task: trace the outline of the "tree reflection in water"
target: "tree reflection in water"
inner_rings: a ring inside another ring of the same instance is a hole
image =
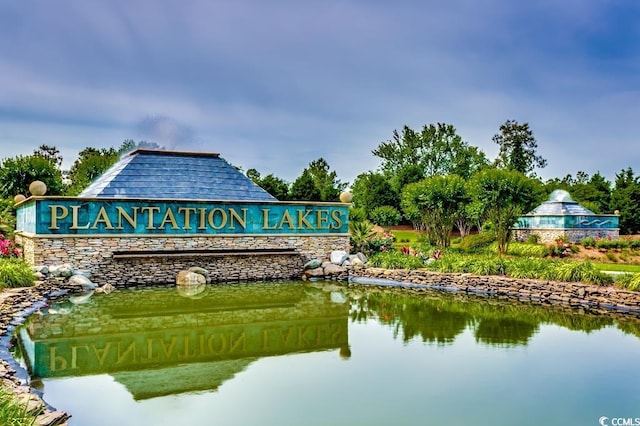
[[[527,345],[529,341],[539,330],[540,324],[552,324],[572,330],[579,330],[587,333],[614,325],[624,332],[640,337],[640,318],[631,315],[611,313],[606,315],[566,307],[509,301],[504,301],[494,298],[431,291],[418,294],[408,294],[406,289],[382,290],[373,287],[355,286],[350,289],[351,302],[350,317],[353,322],[364,322],[371,318],[375,318],[381,323],[391,327],[394,331],[394,337],[407,342],[418,337],[424,342],[440,345],[450,344],[463,332],[468,328],[472,331],[477,342],[495,346],[510,346]]]

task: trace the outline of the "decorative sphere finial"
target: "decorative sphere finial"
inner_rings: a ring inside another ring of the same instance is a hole
[[[26,198],[23,194],[19,194],[15,196],[14,199],[13,198],[15,204],[17,204],[27,199]]]
[[[343,191],[342,193],[341,191],[339,198],[342,203],[351,203],[352,199],[352,195],[351,192],[347,191]]]
[[[47,188],[45,183],[41,181],[37,180],[36,180],[29,185],[29,192],[34,196],[43,196],[46,194]]]

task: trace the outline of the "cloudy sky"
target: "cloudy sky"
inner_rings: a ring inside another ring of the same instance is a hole
[[[380,162],[370,152],[405,124],[416,129],[427,123],[452,123],[465,141],[482,149],[493,160],[499,149],[490,139],[508,118],[529,123],[538,142],[539,154],[548,159],[548,167],[537,173],[545,179],[583,170],[590,174],[599,171],[611,180],[624,167],[640,171],[640,2],[633,0],[537,0],[525,2],[506,0],[390,0],[233,0],[111,0],[107,2],[80,0],[26,0],[0,2],[0,158],[30,153],[42,143],[57,146],[68,168],[83,147],[118,147],[124,139],[153,141],[172,149],[218,152],[233,164],[293,181],[311,161],[323,156],[342,181],[352,181],[358,174],[378,168]]]

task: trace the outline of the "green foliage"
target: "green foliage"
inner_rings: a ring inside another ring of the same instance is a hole
[[[454,224],[457,218],[462,214],[462,210],[469,200],[466,189],[465,181],[460,176],[454,175],[434,176],[406,186],[402,194],[401,205],[407,218],[427,231],[430,241],[445,247],[449,246]]]
[[[536,167],[543,168],[546,166],[547,162],[543,157],[536,155],[537,143],[528,123],[520,124],[514,120],[508,120],[499,128],[500,132],[491,139],[500,146],[500,151],[496,160],[496,165],[499,167],[519,172],[526,175],[533,171]]]
[[[589,236],[584,238],[580,241],[580,243],[581,245],[586,248],[594,248],[596,245],[596,240],[593,236]]]
[[[374,225],[366,219],[364,220],[350,220],[349,224],[350,240],[350,244],[352,251],[357,252],[364,252],[366,249],[366,244],[369,239],[374,235]]]
[[[606,284],[610,284],[613,282],[613,278],[609,275],[602,273],[593,263],[588,261],[580,262],[575,262],[568,261],[562,262],[553,263],[549,270],[549,274],[546,278],[558,281],[573,282],[582,282],[601,285]]]
[[[396,225],[400,222],[401,216],[397,209],[391,206],[381,206],[376,208],[371,212],[370,217],[374,223],[387,229],[391,226]]]
[[[374,155],[382,159],[382,170],[388,175],[394,177],[400,176],[409,169],[414,176],[412,180],[405,180],[405,184],[415,182],[423,178],[440,175],[456,174],[464,178],[468,178],[478,170],[487,166],[488,162],[485,155],[478,148],[469,146],[457,133],[453,125],[442,123],[424,125],[419,133],[405,125],[401,134],[394,130],[392,139],[382,143],[373,151]]]
[[[538,244],[540,240],[540,235],[536,234],[530,234],[527,238],[526,242],[529,244]]]
[[[516,171],[508,170],[489,169],[480,172],[473,177],[470,183],[470,190],[474,199],[483,206],[487,219],[493,224],[498,244],[498,254],[506,254],[511,238],[511,228],[516,223],[517,219],[522,213],[530,210],[538,200],[536,185],[533,180]]]
[[[385,232],[383,233],[374,233],[368,237],[365,241],[362,252],[368,256],[380,252],[386,252],[394,250],[393,245],[395,241],[395,237],[390,232]]]
[[[0,197],[5,198],[12,198],[20,193],[29,196],[28,189],[30,184],[35,180],[39,180],[45,183],[47,187],[47,191],[46,195],[59,195],[63,194],[65,189],[62,179],[62,173],[50,160],[38,155],[33,155],[29,156],[20,156],[4,159],[0,167]]]
[[[419,255],[407,255],[400,251],[388,251],[384,252],[379,252],[371,256],[368,261],[371,266],[389,269],[417,269],[424,266],[424,259]]]
[[[621,234],[635,234],[640,232],[640,210],[637,205],[640,205],[640,177],[634,175],[633,171],[630,167],[616,175],[615,187],[612,193],[611,200],[611,205],[613,210],[619,210],[619,226]]]
[[[17,397],[0,386],[0,424],[7,426],[30,426],[35,424],[36,417],[41,413],[42,409],[39,409],[32,412],[28,412],[28,405],[18,402]]]
[[[99,149],[88,147],[80,152],[78,157],[74,162],[69,172],[68,177],[71,182],[66,194],[73,196],[81,192],[96,179],[100,176],[110,167],[117,162],[121,154],[118,150],[111,148],[108,149],[104,148]]]
[[[30,266],[21,258],[0,258],[0,289],[7,287],[27,287],[33,285],[35,278]]]
[[[6,199],[0,198],[0,233],[11,236],[15,230],[16,220],[14,208],[14,203],[12,199]]]
[[[399,196],[397,191],[392,187],[389,179],[380,173],[368,172],[357,176],[351,188],[351,192],[353,197],[353,205],[364,210],[369,218],[372,211],[378,207],[386,205],[395,207],[399,207]]]
[[[545,245],[539,244],[524,243],[516,242],[511,242],[507,254],[514,256],[521,257],[527,257],[540,258],[544,257],[547,253]],[[497,249],[497,243],[496,246]]]
[[[255,169],[250,169],[246,172],[246,176],[263,189],[280,201],[284,201],[289,199],[289,185],[283,180],[271,174],[268,175],[262,178],[259,172]]]
[[[483,233],[467,235],[467,236],[463,238],[459,246],[463,251],[470,253],[486,247],[490,245],[496,241],[496,236],[494,232],[483,232]]]
[[[446,273],[470,273],[478,275],[504,275],[518,279],[541,279],[570,282],[582,282],[601,285],[611,284],[614,280],[611,276],[602,272],[592,262],[578,262],[551,260],[539,258],[524,257],[509,258],[492,255],[472,255],[448,252],[438,260],[428,263],[424,267],[430,270]]]
[[[338,174],[334,171],[330,171],[330,167],[323,157],[309,163],[308,167],[304,169],[300,177],[295,180],[291,186],[290,191],[291,200],[320,201],[338,201],[340,193],[347,185],[336,178]]]
[[[615,282],[617,286],[624,288],[628,290],[636,291],[640,291],[640,273],[631,274],[630,272],[625,274],[621,274],[616,277]]]

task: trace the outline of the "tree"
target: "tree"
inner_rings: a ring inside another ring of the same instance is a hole
[[[51,146],[44,144],[40,145],[38,149],[34,150],[34,154],[42,157],[48,160],[58,169],[62,166],[63,158],[59,151],[55,146]]]
[[[520,172],[512,170],[489,169],[480,172],[473,177],[469,186],[473,199],[478,202],[486,214],[487,219],[491,222],[495,230],[498,244],[498,254],[506,254],[511,237],[511,230],[519,216],[533,208],[539,200],[536,182]]]
[[[78,157],[74,162],[69,172],[68,177],[71,182],[67,194],[73,196],[77,195],[89,185],[97,178],[103,174],[107,169],[117,162],[120,156],[120,152],[112,147],[108,149],[104,148],[99,149],[88,147],[79,153]]]
[[[466,179],[479,170],[487,166],[488,162],[483,152],[476,147],[469,146],[457,133],[453,125],[442,123],[424,125],[419,133],[405,125],[401,134],[394,130],[392,140],[381,143],[372,153],[382,159],[381,169],[386,174],[393,177],[407,174],[413,178],[408,183],[417,182],[416,177],[421,178],[440,175],[456,174]]]
[[[398,224],[401,220],[401,216],[397,209],[394,207],[386,205],[375,208],[371,213],[371,218],[373,222],[378,225],[383,227],[387,231],[389,231],[390,227]]]
[[[634,175],[632,168],[630,167],[616,175],[615,186],[612,192],[611,201],[611,207],[615,210],[619,210],[619,227],[622,234],[634,234],[640,232],[640,210],[638,207],[640,204],[640,177]]]
[[[289,184],[282,179],[277,177],[272,174],[269,174],[260,180],[259,186],[272,195],[277,199],[281,201],[288,200],[289,198]]]
[[[469,202],[464,179],[455,174],[444,176],[434,176],[419,182],[408,185],[403,192],[401,204],[406,216],[416,222],[427,231],[431,242],[445,247],[449,247],[454,224],[460,213],[461,206],[465,205]]]
[[[537,147],[537,143],[528,123],[520,124],[514,120],[508,120],[499,128],[500,132],[491,139],[501,147],[496,162],[496,167],[517,171],[528,176],[536,167],[543,168],[547,166],[547,160],[536,154]]]
[[[291,186],[290,195],[293,200],[324,201],[338,201],[340,193],[348,184],[340,182],[335,171],[330,171],[330,165],[322,158],[319,159],[311,162],[308,167],[304,169],[302,175],[295,180]]]
[[[396,192],[392,189],[391,184],[387,178],[383,174],[375,172],[369,172],[360,174],[356,177],[352,186],[351,190],[353,197],[353,203],[354,207],[361,209],[365,212],[367,218],[371,218],[371,212],[377,208],[386,205],[392,206],[398,208],[399,206],[399,198]]]
[[[31,155],[29,156],[20,156],[4,159],[0,167],[0,195],[5,198],[12,198],[18,194],[28,194],[29,185],[36,180],[44,182],[47,187],[47,195],[60,195],[64,193],[65,187],[63,183],[61,171],[50,160],[38,155]]]
[[[301,176],[296,179],[291,186],[290,193],[291,200],[310,201],[321,201],[321,195],[320,191],[316,186],[313,178],[308,169],[304,169]]]
[[[261,179],[261,174],[256,169],[252,168],[246,171],[246,176],[259,186],[276,198],[281,201],[288,200],[289,198],[289,184],[283,180],[271,174],[270,174]]]
[[[308,169],[316,187],[320,193],[320,201],[339,201],[339,196],[341,191],[344,190],[347,185],[346,183],[342,183],[337,177],[337,173],[334,171],[330,171],[330,165],[322,158],[320,158],[310,163]]]

